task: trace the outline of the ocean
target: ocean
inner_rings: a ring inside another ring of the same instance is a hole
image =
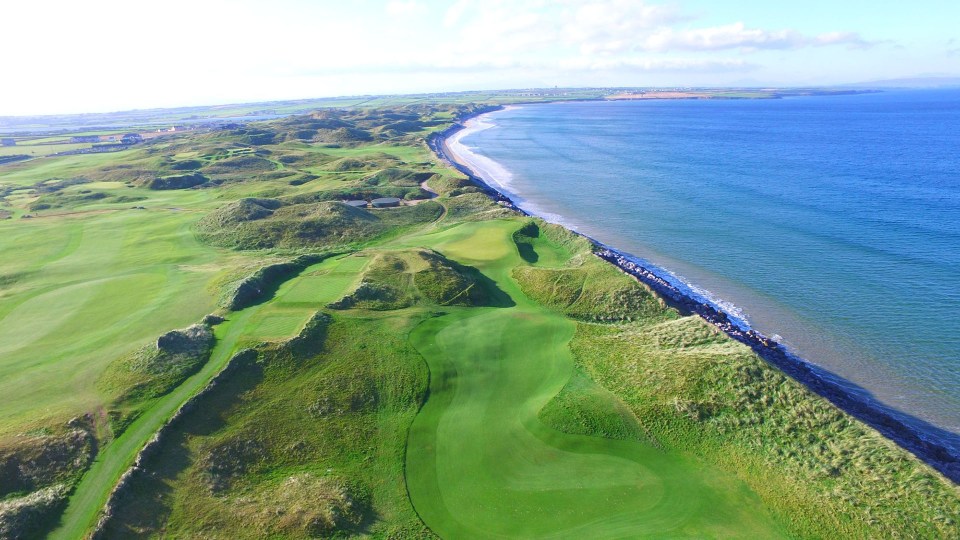
[[[448,141],[449,147],[492,185],[512,197],[521,208],[567,226],[651,263],[752,327],[779,340],[797,354],[850,382],[851,391],[864,393],[952,447],[956,456],[960,447],[960,90],[928,90],[762,100],[701,100],[625,102],[582,102],[524,105],[478,117]]]

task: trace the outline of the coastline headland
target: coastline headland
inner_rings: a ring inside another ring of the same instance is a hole
[[[674,283],[665,272],[635,256],[607,245],[574,230],[595,245],[595,255],[647,285],[670,305],[684,314],[695,314],[733,339],[748,346],[759,356],[818,395],[826,399],[845,412],[875,429],[941,473],[955,483],[960,484],[960,437],[901,411],[892,409],[875,400],[868,391],[845,379],[803,359],[778,342],[751,328],[743,321],[730,315],[722,308]],[[468,121],[482,115],[501,110],[503,106],[490,106],[464,117],[457,118],[453,125],[428,137],[426,143],[440,160],[461,172],[499,204],[527,216],[542,217],[520,208],[510,196],[495,188],[449,147],[446,140],[465,128]]]

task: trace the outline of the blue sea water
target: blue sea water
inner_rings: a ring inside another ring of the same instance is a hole
[[[668,270],[746,319],[754,328],[779,338],[801,356],[860,386],[883,403],[955,434],[960,433],[960,90],[934,90],[770,100],[595,102],[528,105],[488,115],[489,129],[467,132],[461,144],[504,167],[499,173],[486,171],[525,207]]]

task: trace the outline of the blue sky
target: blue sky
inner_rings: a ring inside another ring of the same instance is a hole
[[[549,86],[633,86],[826,85],[903,77],[960,75],[960,2],[935,1],[887,2],[807,0],[803,2],[678,0],[671,2],[620,0],[359,0],[349,1],[289,0],[169,0],[159,3],[112,0],[14,0],[3,5],[4,80],[0,87],[0,115],[106,111],[122,109],[363,94],[402,93]]]

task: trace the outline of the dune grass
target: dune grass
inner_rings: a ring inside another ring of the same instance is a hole
[[[689,452],[743,479],[796,537],[885,538],[948,538],[956,535],[956,516],[960,514],[960,490],[873,430],[863,426],[760,360],[749,349],[722,336],[698,318],[689,317],[656,324],[601,325],[580,323],[571,346],[580,368],[623,400],[639,420],[642,429],[671,452]]]

